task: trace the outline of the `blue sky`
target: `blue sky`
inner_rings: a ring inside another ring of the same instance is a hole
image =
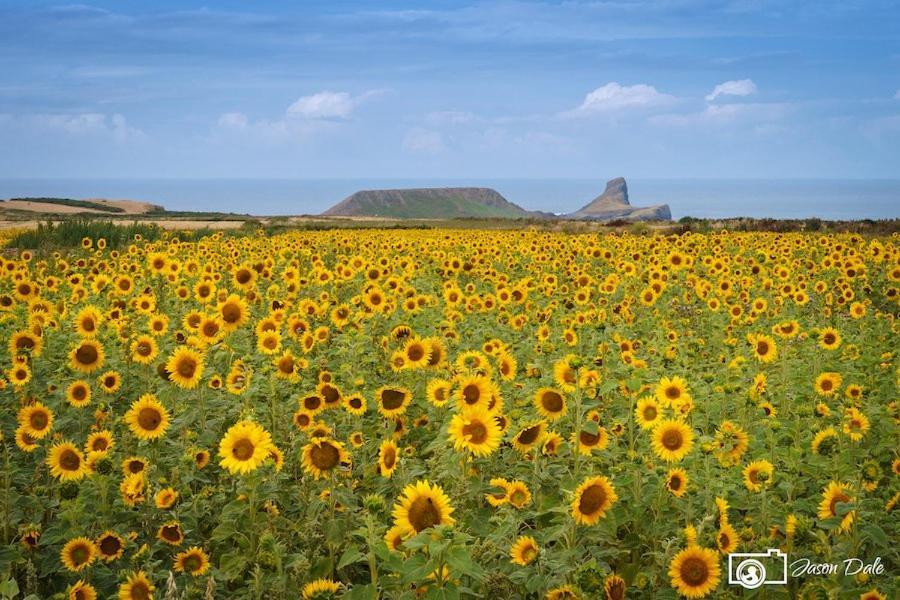
[[[630,177],[900,178],[900,5],[896,2],[734,0],[510,2],[217,2],[127,1],[69,4],[0,1],[0,177],[444,177]]]

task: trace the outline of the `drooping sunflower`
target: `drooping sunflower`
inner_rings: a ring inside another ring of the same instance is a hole
[[[398,465],[398,454],[399,450],[396,444],[393,440],[385,440],[380,446],[378,459],[379,473],[386,478],[391,478]]]
[[[867,416],[860,411],[855,407],[850,407],[845,410],[843,418],[843,431],[852,441],[857,442],[863,439],[870,427],[870,422]]]
[[[540,388],[535,394],[533,401],[535,407],[542,416],[551,421],[554,421],[566,414],[567,408],[566,402],[564,397],[560,391],[550,388]]]
[[[32,452],[38,448],[37,439],[33,437],[20,425],[16,430],[15,435],[15,439],[17,447],[24,452],[28,453]]]
[[[454,511],[447,496],[441,487],[424,480],[406,486],[395,504],[392,514],[395,524],[411,534],[416,534],[436,525],[453,525],[456,521],[450,516]]]
[[[838,509],[838,504],[842,504],[849,505],[855,503],[850,493],[851,487],[831,480],[823,491],[821,500],[818,510],[818,517],[821,519],[828,519],[838,517],[842,517],[841,521],[838,527],[838,532],[845,532],[849,530],[855,518],[855,510],[850,510],[841,515]]]
[[[96,588],[83,580],[78,580],[77,582],[71,585],[66,589],[66,593],[68,600],[96,600],[97,596]]]
[[[764,488],[769,487],[772,483],[772,476],[774,472],[774,466],[767,460],[760,460],[749,463],[742,471],[745,487],[752,492],[760,492]]]
[[[718,556],[714,550],[697,546],[689,546],[676,554],[670,564],[669,572],[672,586],[685,597],[693,599],[705,597],[718,586],[720,575],[720,568]]]
[[[105,359],[105,353],[103,347],[97,340],[85,339],[76,347],[71,350],[69,354],[69,364],[72,369],[85,373],[91,373],[102,367]]]
[[[545,596],[545,600],[581,600],[580,594],[570,585],[567,584],[560,586],[548,590]]]
[[[155,587],[151,581],[143,571],[137,571],[128,575],[126,581],[119,586],[118,595],[118,600],[152,600]]]
[[[201,379],[204,367],[204,361],[203,357],[199,352],[187,347],[179,347],[166,362],[166,370],[168,371],[170,380],[183,389],[192,389],[196,387]]]
[[[89,473],[89,468],[81,451],[74,444],[64,441],[53,445],[50,450],[47,457],[46,462],[50,469],[52,475],[63,481],[78,481]]]
[[[635,410],[635,418],[640,427],[644,429],[652,429],[658,422],[662,415],[659,404],[654,397],[646,396],[638,400]]]
[[[477,405],[472,408],[463,409],[452,417],[449,427],[449,438],[457,451],[467,450],[477,456],[486,456],[498,450],[502,436],[500,428],[493,416],[484,406]]]
[[[618,497],[612,484],[606,476],[595,476],[588,478],[578,486],[574,494],[574,498],[571,504],[571,511],[576,523],[584,525],[593,525],[603,518],[612,505],[617,501]]]
[[[526,566],[532,562],[537,558],[539,551],[539,547],[535,539],[530,536],[520,536],[511,547],[510,551],[511,563],[522,566]]]
[[[687,486],[689,481],[688,475],[684,469],[676,468],[677,469],[672,469],[668,472],[665,486],[668,491],[676,497],[680,498],[684,496],[687,490]]]
[[[515,449],[521,453],[527,453],[541,442],[544,435],[546,424],[543,420],[526,426],[515,434],[512,439],[512,444]]]
[[[207,570],[210,564],[208,556],[205,551],[196,546],[194,546],[186,550],[176,554],[174,561],[174,571],[182,573],[186,573],[196,577],[204,574]]]
[[[245,420],[232,425],[220,441],[219,448],[220,465],[232,474],[246,474],[258,468],[270,455],[270,451],[273,446],[271,435],[260,425],[251,421]]]
[[[301,594],[303,600],[326,600],[334,597],[343,589],[341,584],[330,579],[320,578],[305,584],[302,589]]]
[[[681,460],[692,450],[694,434],[690,427],[682,422],[674,420],[663,420],[652,430],[652,444],[654,451],[659,457],[668,462],[676,462]]]
[[[67,570],[74,572],[78,572],[86,568],[94,561],[97,556],[97,549],[93,542],[89,539],[84,537],[79,537],[70,540],[64,545],[60,553],[60,559]]]
[[[348,466],[351,462],[351,457],[341,442],[327,437],[315,437],[302,448],[302,467],[316,479],[329,477],[333,471],[343,465]]]
[[[41,402],[35,402],[20,409],[17,416],[18,423],[28,435],[35,439],[43,439],[52,429],[54,418],[53,412]]]
[[[497,490],[484,494],[485,500],[492,506],[496,508],[509,502],[508,489],[511,483],[504,478],[492,478],[489,482],[491,486]]]
[[[95,539],[95,546],[98,552],[100,558],[106,562],[110,562],[119,558],[123,555],[125,547],[125,540],[115,532],[108,530]]]
[[[384,417],[393,418],[400,416],[405,412],[411,400],[411,393],[408,389],[397,386],[383,386],[376,391],[375,395],[375,399],[378,410]]]
[[[142,440],[154,440],[163,436],[169,427],[170,419],[168,411],[157,399],[154,394],[144,394],[138,400],[134,401],[124,417],[125,421],[134,435]]]

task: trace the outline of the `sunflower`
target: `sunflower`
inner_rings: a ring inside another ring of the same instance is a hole
[[[692,450],[694,434],[692,430],[685,424],[679,421],[671,420],[663,420],[652,430],[652,445],[655,452],[659,457],[668,462],[676,462],[681,460]]]
[[[488,408],[496,392],[494,386],[489,378],[481,375],[473,375],[460,378],[458,382],[458,386],[456,394],[457,404],[460,409],[473,407],[479,405]]]
[[[118,600],[152,600],[153,594],[156,588],[142,570],[132,573],[127,576],[126,582],[120,585],[118,591]]]
[[[732,525],[726,520],[720,522],[718,534],[716,536],[716,543],[720,553],[724,555],[730,554],[736,550],[738,546],[739,538],[737,533]]]
[[[845,410],[843,420],[843,431],[852,441],[857,442],[861,440],[870,428],[870,422],[867,416],[854,407],[850,407]]]
[[[535,394],[533,401],[535,407],[542,416],[551,421],[554,421],[566,414],[567,408],[565,399],[560,391],[550,388],[540,388]]]
[[[207,465],[210,459],[210,453],[206,450],[201,449],[193,451],[193,460],[196,467],[201,470]]]
[[[80,580],[66,588],[66,593],[68,600],[96,600],[97,596],[96,589],[90,584],[82,580]]]
[[[553,373],[554,381],[566,392],[570,393],[575,392],[578,381],[578,370],[573,364],[576,358],[575,355],[570,354],[564,358],[555,362],[553,369]]]
[[[697,546],[691,546],[682,550],[676,554],[670,564],[669,573],[672,585],[679,593],[688,598],[702,598],[706,596],[717,587],[720,577],[720,567],[718,557],[715,551]]]
[[[108,530],[102,534],[95,540],[95,544],[99,557],[106,562],[110,562],[119,558],[123,555],[125,546],[125,540],[115,532]]]
[[[148,461],[144,458],[135,456],[131,456],[123,460],[122,464],[121,464],[123,475],[134,475],[144,473],[149,465]]]
[[[405,388],[397,386],[385,386],[378,389],[375,394],[375,401],[379,411],[384,417],[393,418],[402,415],[406,410],[411,400],[411,394],[409,390]]]
[[[546,424],[543,420],[538,422],[528,425],[515,434],[512,439],[512,444],[515,449],[521,453],[527,453],[534,447],[541,443],[544,435]]]
[[[503,478],[492,478],[489,483],[491,487],[497,488],[499,491],[488,493],[484,495],[486,501],[492,506],[496,508],[509,502],[508,490],[510,485],[509,481]]]
[[[174,571],[181,573],[186,573],[195,576],[203,575],[207,570],[210,564],[208,556],[205,551],[195,545],[187,550],[181,552],[176,555],[174,561]]]
[[[367,405],[367,400],[360,394],[353,394],[343,398],[343,404],[347,412],[355,416],[360,416],[366,413]]]
[[[13,385],[18,387],[23,386],[32,380],[32,373],[28,365],[23,362],[17,362],[8,372],[8,379]]]
[[[851,510],[847,511],[842,515],[838,508],[837,504],[851,505],[855,502],[850,494],[850,487],[846,485],[831,481],[822,492],[822,499],[818,508],[818,517],[821,519],[830,519],[838,517],[842,517],[838,529],[839,532],[845,532],[849,530],[854,520],[855,515],[855,511]]]
[[[94,306],[89,305],[81,309],[77,314],[75,318],[75,330],[80,337],[87,338],[92,338],[96,336],[102,320],[102,313]]]
[[[186,347],[181,347],[176,350],[166,363],[166,369],[169,373],[169,379],[183,389],[192,389],[197,387],[203,372],[204,366],[204,361],[202,355],[194,350]]]
[[[569,585],[563,585],[549,590],[548,591],[545,596],[545,600],[580,600],[581,596],[576,591],[576,590]]]
[[[586,429],[582,429],[578,434],[577,443],[579,453],[585,456],[590,456],[594,450],[600,451],[606,448],[609,441],[609,437],[606,428],[597,425],[595,433]]]
[[[51,474],[63,481],[78,481],[89,473],[89,468],[81,451],[74,444],[64,441],[53,445],[50,450],[47,457],[46,462],[50,468]]]
[[[571,504],[571,511],[576,523],[584,525],[592,525],[598,522],[618,499],[618,497],[612,484],[606,476],[595,476],[587,479],[579,485],[574,494],[574,498]]]
[[[657,399],[662,406],[668,407],[682,399],[687,393],[687,382],[681,377],[675,376],[671,378],[663,377],[657,385],[655,391]]]
[[[509,482],[506,488],[506,495],[508,503],[518,509],[521,509],[531,503],[532,495],[529,489],[525,483],[516,479],[515,481]]]
[[[85,444],[85,453],[104,456],[116,445],[112,434],[109,430],[100,430],[90,434]]]
[[[245,420],[232,425],[220,441],[218,454],[221,459],[219,464],[233,474],[245,474],[255,470],[269,457],[273,443],[269,432],[255,422]]]
[[[640,427],[644,429],[652,429],[662,417],[660,406],[654,397],[646,396],[638,400],[635,410],[635,418]]]
[[[520,536],[511,547],[510,551],[511,563],[522,566],[526,566],[535,560],[539,552],[539,547],[535,539],[530,536]]]
[[[134,435],[142,440],[154,440],[163,436],[168,428],[170,422],[168,410],[157,400],[154,394],[144,394],[138,400],[134,401],[124,417],[125,421]]]
[[[760,334],[748,334],[747,339],[751,346],[753,355],[760,363],[770,363],[777,359],[778,355],[777,345],[771,336]]]
[[[836,394],[840,387],[843,380],[841,374],[836,372],[823,372],[815,378],[814,387],[815,392],[824,397],[830,397]]]
[[[668,491],[676,497],[680,498],[684,496],[686,492],[689,479],[685,470],[678,468],[672,469],[668,472],[665,486]]]
[[[449,437],[457,451],[467,450],[476,456],[486,456],[498,450],[502,436],[500,428],[493,416],[483,406],[475,405],[475,407],[464,409],[452,417],[449,427]]]
[[[71,383],[66,390],[66,399],[69,404],[74,407],[79,408],[85,407],[90,403],[92,395],[90,385],[86,382],[82,380],[78,380]]]
[[[818,345],[825,350],[835,350],[842,344],[842,338],[839,332],[833,328],[825,328],[819,331],[818,340]]]
[[[86,568],[96,559],[98,552],[96,547],[92,541],[84,537],[79,537],[70,540],[64,545],[60,553],[60,559],[67,570],[74,572],[78,572]]]
[[[171,521],[160,526],[157,532],[157,539],[170,545],[177,546],[183,542],[184,538],[184,533],[180,524],[176,521]]]
[[[378,460],[379,472],[384,478],[391,478],[398,465],[398,448],[396,444],[393,440],[387,440],[381,443],[379,450],[379,456]]]
[[[310,474],[316,479],[325,478],[342,465],[346,466],[351,463],[351,458],[342,443],[328,437],[315,437],[302,448],[302,465],[305,471]]]
[[[389,550],[396,551],[400,548],[405,538],[409,535],[407,530],[404,528],[396,525],[388,529],[384,537],[385,543]]]
[[[405,364],[410,368],[418,368],[427,366],[430,362],[432,346],[424,340],[414,337],[407,340],[402,351],[405,356]]]
[[[760,460],[749,463],[742,471],[745,487],[752,492],[759,492],[772,485],[772,476],[774,472],[774,467],[768,460]]]
[[[324,600],[335,597],[342,588],[341,584],[330,579],[320,578],[305,584],[302,589],[301,596],[303,600]]]
[[[17,419],[20,425],[27,434],[34,439],[43,439],[51,430],[53,425],[54,417],[53,413],[50,409],[40,402],[35,402],[20,409],[17,415]]]
[[[614,573],[605,578],[604,583],[604,592],[607,600],[624,600],[627,587],[627,585],[623,578]]]
[[[69,364],[72,369],[85,373],[90,373],[102,367],[105,359],[105,355],[103,347],[100,343],[94,340],[87,339],[82,341],[79,345],[71,350],[69,354]]]
[[[222,322],[222,326],[226,332],[234,331],[246,323],[249,318],[249,313],[246,301],[236,294],[232,294],[219,304],[217,309]]]
[[[153,362],[159,354],[159,349],[156,341],[151,335],[140,335],[132,341],[130,348],[132,361],[138,364],[147,365]]]
[[[102,391],[108,394],[112,394],[116,392],[120,389],[122,383],[122,379],[118,372],[114,371],[107,371],[98,378],[98,382]]]
[[[155,496],[155,504],[158,509],[168,509],[172,507],[179,497],[179,493],[172,487],[167,487],[158,491]]]
[[[407,485],[395,504],[392,514],[396,525],[401,527],[410,534],[416,534],[433,526],[444,525],[453,525],[455,521],[450,515],[455,511],[442,488],[425,480]]]
[[[24,452],[29,453],[37,449],[37,439],[33,437],[20,425],[16,430],[15,437],[17,447]]]
[[[33,357],[39,357],[42,351],[43,343],[43,338],[29,331],[16,331],[11,335],[8,346],[10,356],[16,356],[28,353]]]
[[[451,384],[449,381],[442,379],[433,379],[428,382],[426,392],[426,397],[429,402],[436,407],[442,407],[446,405],[451,395]]]

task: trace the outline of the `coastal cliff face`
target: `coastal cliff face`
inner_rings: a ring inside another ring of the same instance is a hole
[[[488,188],[422,188],[400,189],[366,190],[356,192],[322,214],[326,216],[353,216],[432,219],[469,217],[490,218],[518,218],[541,217],[540,213],[530,212],[507,200],[495,190]]]
[[[606,220],[622,219],[627,220],[671,220],[671,212],[667,204],[645,207],[630,206],[627,184],[624,178],[620,177],[608,181],[604,192],[582,208],[566,216],[573,219]]]

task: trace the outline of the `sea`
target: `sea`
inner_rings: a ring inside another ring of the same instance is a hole
[[[230,212],[260,216],[318,214],[358,190],[393,188],[461,186],[494,188],[507,199],[527,209],[558,213],[574,212],[604,191],[605,179],[0,179],[0,200],[15,197],[44,197],[129,199],[161,204],[170,210]],[[637,206],[669,204],[674,220],[686,216],[702,218],[746,217],[791,219],[816,217],[831,220],[900,218],[900,179],[797,179],[636,179],[627,179],[631,204]]]

